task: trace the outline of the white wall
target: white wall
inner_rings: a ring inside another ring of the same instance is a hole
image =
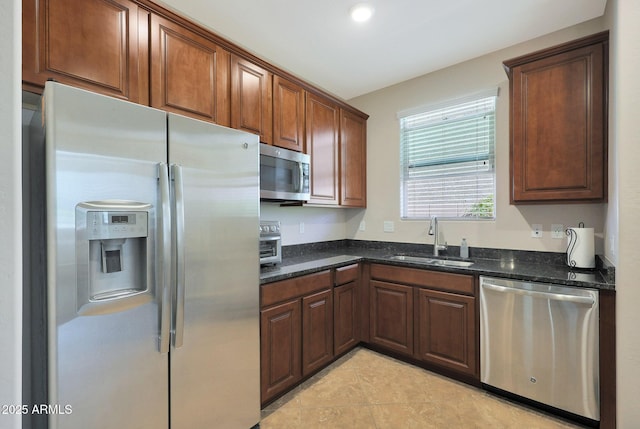
[[[264,220],[277,220],[281,221],[282,245],[289,245],[346,239],[348,235],[346,229],[346,216],[349,211],[362,211],[360,210],[316,207],[281,207],[276,203],[261,203],[260,207],[261,211],[260,218]]]
[[[356,239],[432,243],[432,237],[427,238],[427,221],[401,221],[400,216],[399,125],[396,116],[397,111],[457,98],[496,86],[501,89],[497,104],[496,157],[496,171],[497,217],[495,221],[442,221],[441,228],[445,240],[457,246],[465,236],[470,246],[562,252],[566,250],[566,239],[550,239],[551,224],[575,226],[582,221],[585,225],[596,229],[596,252],[601,254],[604,250],[603,230],[605,209],[603,204],[509,206],[509,96],[507,76],[501,64],[504,60],[601,31],[603,27],[603,19],[597,19],[534,40],[499,51],[350,100],[351,104],[369,114],[367,141],[367,168],[368,205],[366,212],[347,215],[346,236]],[[543,239],[531,238],[531,224],[543,224]],[[383,233],[383,221],[394,221],[395,233]],[[365,221],[366,231],[357,231],[361,219]]]
[[[613,147],[611,164],[618,177],[612,184],[614,197],[610,201],[607,213],[607,228],[611,235],[614,251],[607,255],[616,262],[617,360],[617,407],[618,427],[622,429],[638,428],[640,424],[640,408],[637,403],[640,396],[640,336],[637,331],[640,324],[638,309],[640,305],[640,286],[638,282],[638,263],[640,259],[640,226],[637,221],[640,210],[640,175],[637,170],[640,163],[640,137],[638,131],[638,117],[640,113],[640,50],[640,2],[623,0],[609,0],[607,6],[607,21],[611,28],[610,80],[612,84],[610,100],[610,141]]]
[[[0,170],[0,246],[0,406],[4,404],[21,404],[21,325],[22,303],[21,242],[21,118],[20,114],[21,98],[21,2],[18,0],[0,1],[0,128],[2,132],[0,142],[0,158],[3,164]],[[0,429],[21,428],[21,415],[0,415]]]

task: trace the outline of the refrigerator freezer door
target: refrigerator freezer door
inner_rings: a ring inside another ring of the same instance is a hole
[[[170,352],[171,396],[170,403],[171,429],[181,429],[215,427],[226,428],[249,428],[259,422],[260,412],[259,381],[259,231],[259,144],[257,136],[170,114],[169,119],[169,161],[181,170],[182,188],[173,194],[181,194],[184,207],[184,238],[176,243],[174,260],[184,260],[184,312],[174,311],[174,322],[183,322],[182,333],[178,332]]]
[[[130,247],[133,253],[150,252],[155,256],[155,245],[142,243],[144,249],[129,245],[123,240],[113,243],[116,249],[123,249],[122,262],[96,274],[101,278],[125,275],[128,270],[139,269],[142,276],[150,279],[153,297],[138,305],[115,305],[103,314],[80,315],[78,311],[78,289],[76,255],[83,246],[78,246],[76,216],[86,215],[86,211],[76,209],[81,202],[111,200],[139,201],[158,207],[157,164],[166,159],[166,114],[159,111],[57,84],[48,81],[44,94],[45,100],[44,112],[46,140],[47,211],[48,357],[49,403],[69,407],[67,412],[49,415],[50,429],[78,429],[95,428],[114,429],[140,427],[168,428],[168,413],[165,405],[168,400],[168,354],[158,353],[159,313],[154,267],[133,268],[126,253]],[[106,222],[116,230],[135,215],[112,213],[105,216]],[[156,236],[156,212],[152,207],[146,220],[150,240]],[[103,295],[93,294],[92,300],[100,300]]]

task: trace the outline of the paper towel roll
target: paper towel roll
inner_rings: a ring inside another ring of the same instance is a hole
[[[594,228],[568,228],[567,232],[568,236],[567,259],[567,265],[579,268],[595,268]]]

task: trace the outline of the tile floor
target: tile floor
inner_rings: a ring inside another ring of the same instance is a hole
[[[261,429],[336,428],[362,429],[457,428],[524,428],[528,429],[577,428],[581,427],[530,409],[498,397],[482,390],[444,377],[363,348],[358,348],[344,356],[291,392],[262,410]]]

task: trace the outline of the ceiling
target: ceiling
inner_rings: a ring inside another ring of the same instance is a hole
[[[385,87],[558,30],[601,16],[607,0],[369,0],[376,10],[371,20],[365,23],[351,22],[348,11],[358,0],[161,0],[163,4],[273,64],[346,100]]]

